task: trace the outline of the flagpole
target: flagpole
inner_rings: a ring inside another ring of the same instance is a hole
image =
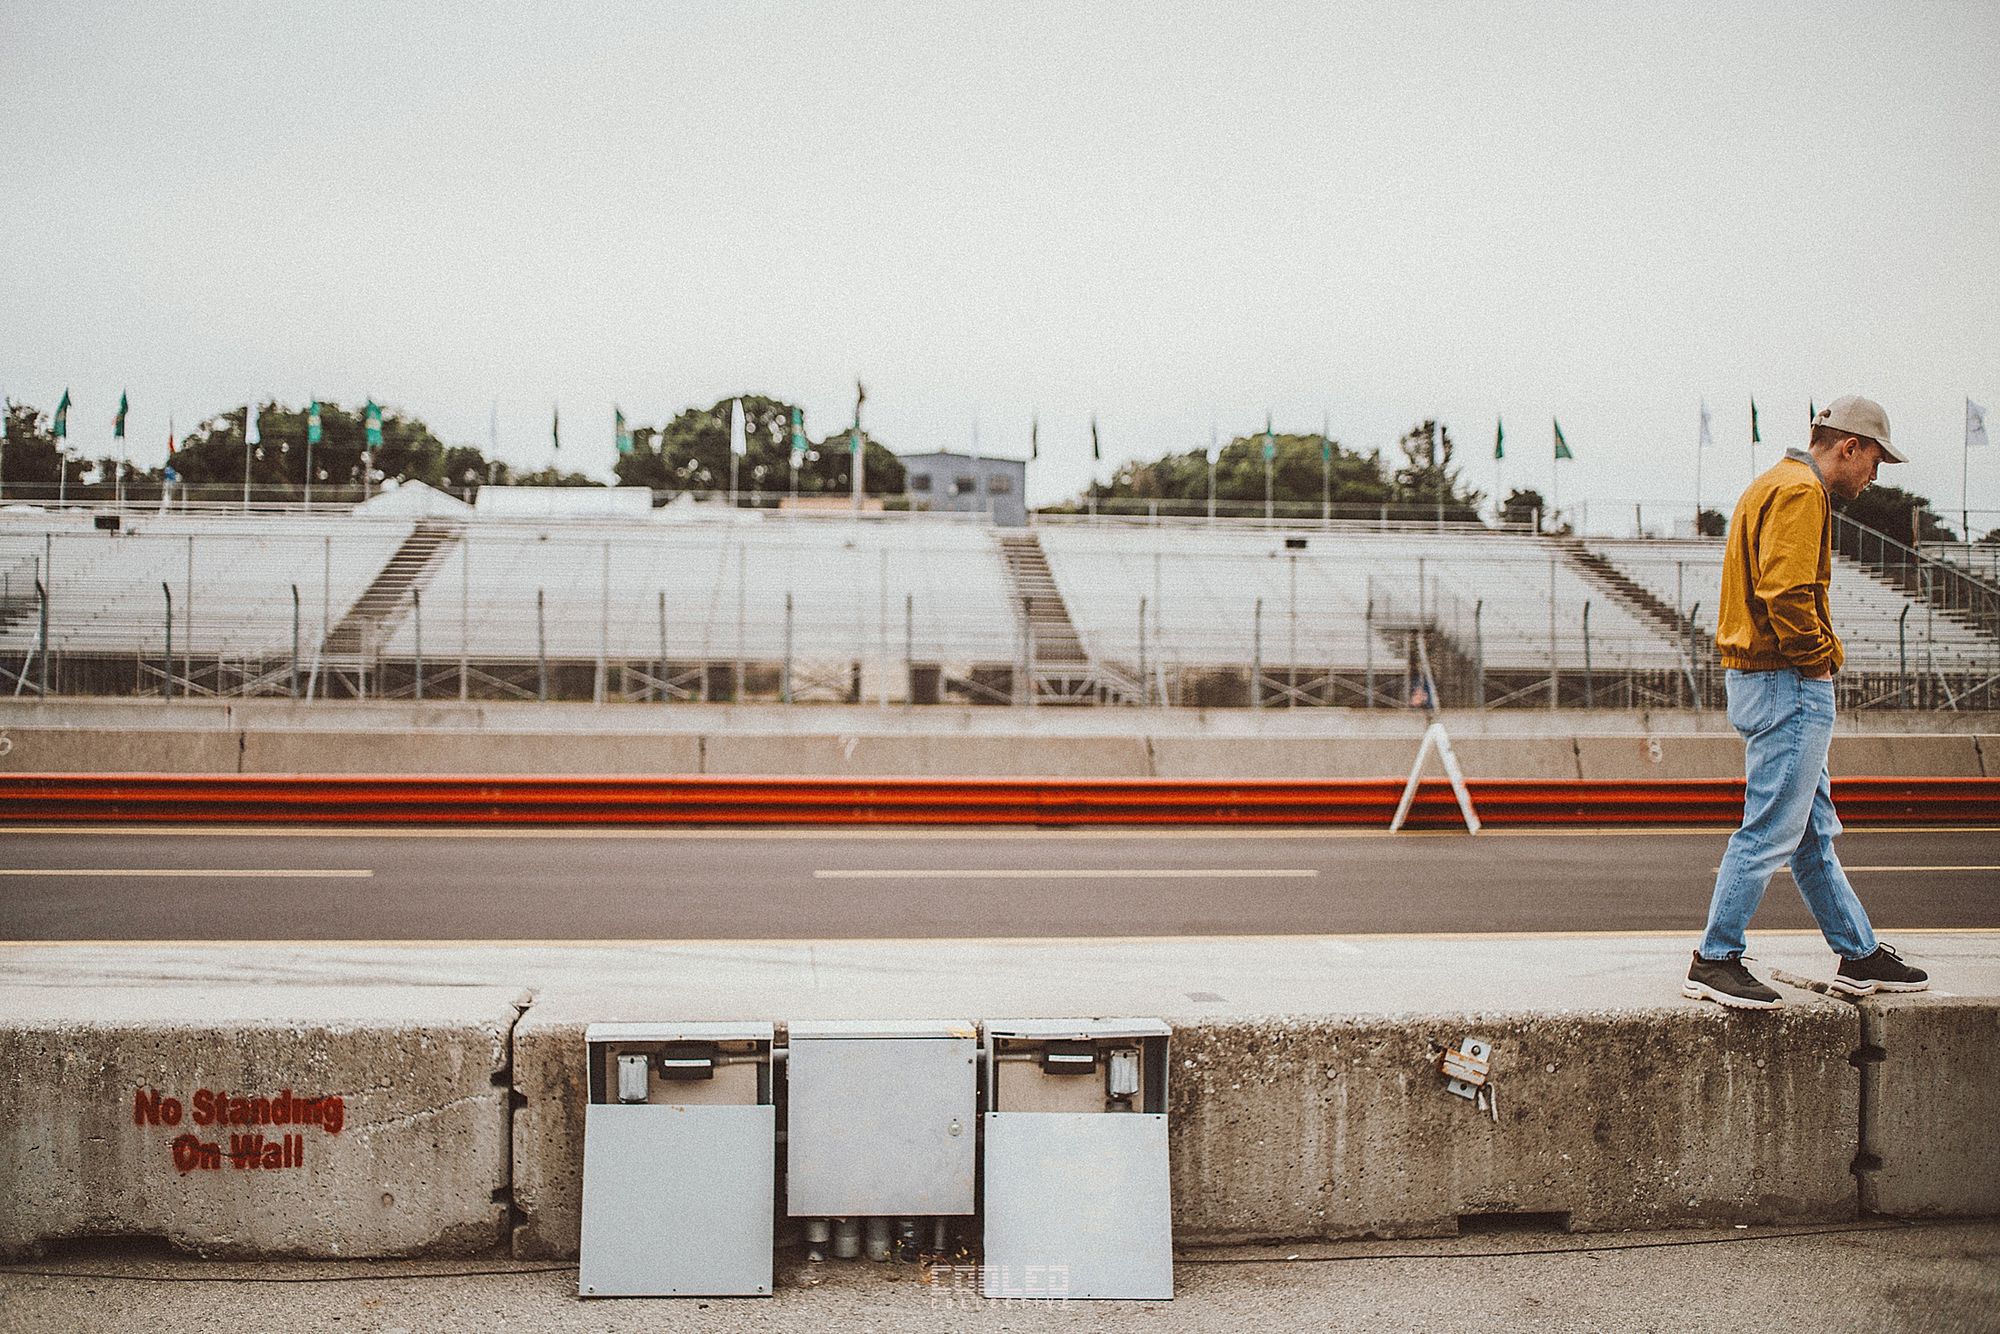
[[[1216,424],[1212,419],[1211,426],[1211,436],[1207,453],[1208,473],[1208,492],[1207,515],[1208,523],[1212,528],[1216,515],[1216,477],[1218,457]]]
[[[1330,490],[1331,450],[1329,433],[1330,429],[1330,414],[1323,412],[1322,431],[1321,435],[1323,474],[1322,499],[1322,525],[1330,523]]]
[[[1971,569],[1971,548],[1972,540],[1969,519],[1969,461],[1971,410],[1969,396],[1966,398],[1966,427],[1962,449],[1962,485],[1961,496],[1962,510],[1961,515],[1962,537],[1967,550],[1967,566]]]
[[[245,442],[244,451],[243,511],[247,514],[250,508],[251,462],[252,437],[254,432],[255,405],[246,405],[246,421],[244,435]]]

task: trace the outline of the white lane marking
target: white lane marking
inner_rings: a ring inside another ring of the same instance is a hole
[[[701,949],[734,948],[776,949],[813,947],[890,946],[931,949],[943,946],[1109,946],[1199,944],[1203,941],[1325,943],[1404,941],[1471,941],[1661,940],[1698,941],[1699,926],[1690,929],[1463,932],[1396,932],[1290,935],[1266,933],[1132,936],[852,937],[581,938],[577,939],[525,938],[407,939],[385,938],[209,938],[0,939],[0,949],[22,950],[92,948],[130,949],[177,948],[234,949],[252,945],[300,948],[362,947],[407,950],[456,950],[468,948],[507,948],[627,950],[640,947]],[[1990,937],[2000,943],[2000,927],[1898,927],[1877,925],[1877,934],[1899,937]],[[1751,932],[1752,943],[1771,938],[1820,938],[1818,928],[1757,928]]]
[[[2000,871],[2000,865],[1884,865],[1876,866],[1843,864],[1842,870],[1849,872],[1881,873],[1888,872],[1989,872]],[[1778,874],[1790,874],[1790,867],[1779,867]],[[1721,869],[1719,865],[1711,868],[1711,874],[1718,874]]]
[[[1009,868],[987,869],[936,868],[924,869],[881,868],[877,869],[815,869],[814,879],[843,880],[876,879],[945,880],[1029,879],[1144,879],[1311,878],[1320,872],[1311,868],[1290,869],[1256,868],[1206,870],[1194,869],[1155,869]]]
[[[116,877],[139,878],[171,877],[192,878],[371,878],[375,872],[370,869],[214,869],[192,868],[0,868],[0,877]]]

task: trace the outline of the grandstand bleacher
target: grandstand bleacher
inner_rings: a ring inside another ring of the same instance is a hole
[[[0,510],[0,688],[19,693],[121,693],[160,694],[165,686],[166,584],[174,598],[175,693],[286,695],[293,687],[294,585],[298,593],[299,666],[309,695],[415,694],[420,655],[425,694],[528,698],[774,697],[1275,704],[1399,704],[1426,662],[1446,703],[1491,706],[1566,703],[1669,705],[1720,699],[1710,636],[1723,547],[1717,540],[1572,538],[1446,526],[1101,521],[1042,515],[1026,531],[936,515],[788,513],[701,506],[661,510],[646,518],[480,515],[130,513],[111,531],[85,511]],[[1839,557],[1831,596],[1848,653],[1850,703],[1908,703],[1994,696],[2000,646],[1990,622],[1929,601],[1887,574]],[[36,579],[49,590],[47,653],[43,653]]]

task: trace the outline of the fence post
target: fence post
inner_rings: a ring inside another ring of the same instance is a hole
[[[1475,602],[1473,625],[1475,664],[1475,706],[1483,711],[1485,705],[1485,695],[1482,616],[1483,610],[1483,598]]]
[[[913,682],[914,658],[914,594],[906,591],[905,604],[905,662],[906,704],[915,704]],[[940,663],[940,702],[942,702],[942,672]]]
[[[781,702],[785,704],[793,703],[792,669],[793,659],[794,601],[792,592],[788,590],[784,597],[784,617],[783,658],[781,672]]]
[[[608,694],[608,664],[609,584],[611,545],[608,540],[602,543],[600,586],[600,638],[593,687],[593,703],[601,705],[606,702]]]
[[[1263,600],[1260,596],[1255,601],[1253,609],[1253,654],[1250,687],[1250,704],[1253,709],[1262,707],[1262,656],[1261,617]]]
[[[1582,612],[1582,621],[1585,709],[1594,708],[1594,682],[1590,628],[1590,616],[1591,602],[1587,599],[1584,604]]]
[[[46,699],[48,692],[49,627],[50,623],[49,592],[43,581],[38,579],[36,583],[39,605],[39,696]],[[59,465],[63,461],[59,455]]]
[[[298,699],[300,691],[299,653],[300,649],[300,593],[296,583],[291,583],[291,589],[293,609],[292,624],[290,677],[290,697],[294,700]]]
[[[548,702],[548,673],[546,653],[545,624],[545,594],[543,589],[538,587],[536,597],[537,655],[538,671],[538,702]]]
[[[1374,603],[1371,574],[1366,580],[1367,599],[1364,622],[1364,665],[1365,707],[1372,709],[1376,706],[1376,695],[1373,656],[1373,640],[1374,630],[1373,621]]]
[[[660,589],[658,593],[658,616],[659,654],[658,687],[661,702],[670,702],[671,694],[668,684],[668,652],[665,589]]]
[[[1558,708],[1559,690],[1559,669],[1557,639],[1556,598],[1557,562],[1555,557],[1551,557],[1549,570],[1548,615],[1549,650],[1549,707],[1552,712]]]
[[[1899,707],[1910,708],[1907,659],[1906,621],[1912,605],[1906,600],[1898,619],[1897,628],[1899,657],[1898,698]]]
[[[461,620],[458,698],[462,701],[469,699],[469,595],[471,544],[470,535],[462,532],[460,540],[461,556]]]
[[[424,662],[422,634],[421,602],[419,590],[413,587],[411,591],[413,618],[415,670],[414,683],[414,698],[418,701],[423,700],[423,684]]]
[[[173,697],[173,611],[171,590],[168,582],[162,579],[161,586],[164,594],[166,611],[165,622],[165,641],[163,687],[163,698],[170,701]]]
[[[1141,687],[1141,705],[1150,703],[1150,692],[1147,682],[1147,646],[1146,625],[1147,597],[1141,596],[1138,606],[1138,627],[1137,654],[1138,674]]]
[[[1026,703],[1033,708],[1038,704],[1038,693],[1036,677],[1035,654],[1036,647],[1034,627],[1031,614],[1032,597],[1023,597],[1024,630],[1024,664],[1026,684]]]

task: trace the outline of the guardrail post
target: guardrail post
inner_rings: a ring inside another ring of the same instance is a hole
[[[545,624],[545,591],[538,587],[536,597],[537,657],[538,669],[538,702],[548,702],[548,673],[546,651]]]
[[[165,599],[166,614],[165,621],[164,670],[163,677],[163,699],[170,701],[173,697],[173,611],[171,590],[168,581],[162,580],[161,585]]]
[[[661,702],[671,702],[671,694],[668,683],[668,648],[665,591],[660,589],[657,596],[658,610],[657,614],[659,643],[658,688]]]
[[[291,583],[292,603],[292,619],[290,681],[290,697],[294,700],[298,699],[300,691],[299,655],[300,649],[300,593],[296,583]]]
[[[914,594],[906,591],[905,604],[905,663],[906,703],[915,704],[913,680],[914,658]],[[940,702],[942,702],[942,680],[940,679]],[[942,676],[942,668],[940,663],[940,677]]]

